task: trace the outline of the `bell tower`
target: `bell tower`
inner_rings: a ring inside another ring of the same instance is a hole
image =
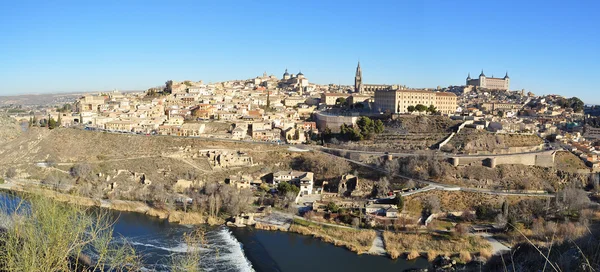
[[[362,93],[362,73],[360,65],[360,62],[358,62],[355,78],[355,92],[360,93]]]

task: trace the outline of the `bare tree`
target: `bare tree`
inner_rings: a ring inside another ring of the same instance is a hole
[[[17,171],[14,167],[10,167],[6,172],[6,177],[10,179],[11,179],[17,176]]]
[[[458,236],[463,237],[469,232],[468,226],[464,224],[460,223],[455,226],[455,231]]]
[[[85,163],[79,163],[70,168],[70,172],[71,176],[78,179],[80,178],[85,179],[90,176],[92,172],[92,168],[89,164]]]
[[[389,193],[390,189],[390,183],[387,177],[384,176],[377,181],[375,185],[375,190],[374,195],[380,197],[385,196]]]
[[[436,213],[440,211],[440,202],[439,198],[435,195],[428,195],[423,201],[423,207],[428,211],[431,213]]]
[[[570,210],[579,210],[589,205],[590,201],[589,197],[585,191],[581,189],[571,188],[567,188],[560,192],[560,196],[562,204],[564,205],[565,209]]]

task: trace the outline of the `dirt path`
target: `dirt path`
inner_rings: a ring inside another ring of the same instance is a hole
[[[492,246],[492,254],[496,255],[506,251],[510,251],[510,248],[501,243],[494,238],[493,238],[491,234],[484,233],[478,234],[476,234],[482,237],[489,242]]]
[[[373,241],[372,245],[368,252],[368,254],[375,255],[386,255],[387,253],[386,249],[385,251],[384,243],[381,231],[377,231],[377,234],[374,240]]]

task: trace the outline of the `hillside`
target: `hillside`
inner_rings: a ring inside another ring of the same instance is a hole
[[[543,140],[539,137],[535,135],[498,134],[483,131],[479,131],[474,129],[464,128],[442,149],[447,152],[462,152],[467,153],[490,152],[500,152],[512,148],[533,148],[542,144],[543,144]],[[519,150],[515,150],[511,152],[516,152]]]
[[[394,120],[390,120],[384,123],[386,132],[395,133],[448,133],[452,132],[455,126],[459,125],[462,121],[456,121],[444,116],[408,115],[404,115]]]
[[[0,114],[0,144],[10,141],[16,138],[21,134],[22,130],[19,124],[15,120],[4,114]]]
[[[61,129],[51,130],[40,128],[33,128],[18,139],[8,142],[0,151],[0,163],[15,163],[38,162],[48,160],[61,162],[98,161],[113,159],[155,156],[186,150],[217,149],[231,149],[245,151],[251,151],[256,150],[247,144],[228,142],[211,141],[204,139],[169,137],[116,134],[86,131],[65,128]],[[263,145],[261,151],[280,149],[279,147]]]

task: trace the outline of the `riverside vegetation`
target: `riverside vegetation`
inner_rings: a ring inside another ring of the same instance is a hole
[[[304,235],[309,235],[320,239],[326,242],[332,243],[337,246],[343,246],[350,250],[359,254],[366,253],[369,249],[376,235],[375,230],[369,230],[351,229],[336,227],[331,227],[317,224],[307,221],[299,219],[294,219],[293,223],[290,227],[289,231],[298,233]]]
[[[55,200],[35,195],[23,195],[20,202],[13,206],[6,204],[0,211],[0,263],[0,271],[138,271],[142,269],[141,255],[125,241],[116,241],[113,237],[113,228],[114,220],[106,210],[95,209],[93,211],[78,205],[61,203]],[[189,252],[174,257],[170,265],[170,271],[199,271],[198,246],[203,242],[201,233],[195,231],[185,237],[185,241],[188,245]]]

